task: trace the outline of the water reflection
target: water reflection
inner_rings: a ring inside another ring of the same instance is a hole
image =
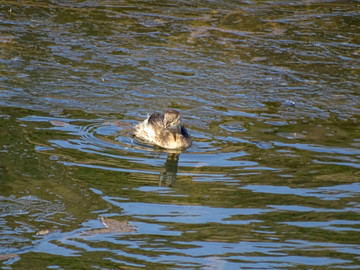
[[[159,186],[165,186],[170,187],[175,185],[178,168],[179,156],[181,154],[169,153],[168,153],[166,161],[164,166],[164,170],[161,172],[159,182]]]
[[[198,131],[193,133],[195,140],[193,147],[183,153],[160,152],[152,147],[136,144],[128,133],[131,122],[102,120],[94,117],[82,118],[66,118],[47,116],[39,116],[30,111],[15,118],[2,118],[7,127],[13,125],[24,133],[28,146],[46,161],[66,169],[67,181],[59,177],[63,191],[57,190],[60,202],[74,202],[74,198],[65,194],[72,190],[72,195],[82,201],[72,208],[53,208],[51,199],[44,207],[49,214],[41,217],[45,224],[29,224],[33,213],[22,213],[29,219],[24,225],[24,230],[31,230],[31,238],[25,237],[22,248],[8,248],[5,259],[10,263],[23,261],[11,254],[26,254],[31,251],[59,256],[87,255],[107,250],[111,259],[119,263],[121,257],[126,256],[127,260],[139,259],[139,265],[158,264],[176,264],[186,260],[188,266],[206,265],[222,253],[222,261],[217,263],[226,269],[241,265],[245,267],[254,266],[256,260],[261,259],[264,267],[279,267],[288,266],[310,258],[307,265],[344,265],[351,262],[343,258],[344,248],[356,255],[357,244],[342,233],[357,231],[358,221],[354,215],[359,210],[356,201],[359,187],[355,182],[346,184],[351,174],[346,172],[336,183],[311,187],[312,183],[303,180],[300,186],[296,184],[298,172],[289,173],[291,168],[280,166],[272,154],[278,152],[277,159],[308,159],[304,153],[310,153],[318,158],[318,154],[350,156],[356,163],[356,149],[336,147],[326,147],[317,143],[317,148],[300,148],[302,138],[285,138],[277,134],[288,125],[273,125],[274,131],[263,128],[272,124],[266,123],[253,127],[244,122],[249,131],[259,130],[272,137],[263,137],[264,143],[269,140],[274,147],[258,147],[259,142],[250,138],[242,140],[240,144],[224,134],[216,136],[216,140],[231,141],[219,148],[216,141],[209,144]],[[324,231],[330,231],[339,241],[345,238],[349,246],[340,245],[338,255],[333,256],[325,252],[323,246],[328,242]],[[311,250],[316,249],[323,255],[314,258],[308,253],[292,256],[302,245]],[[235,133],[244,131],[232,127],[239,125],[231,119],[222,125],[227,127],[226,132]],[[17,217],[16,211],[9,209],[10,216],[6,217],[7,222]],[[109,247],[113,245],[126,247],[126,254]],[[336,180],[328,172],[319,176],[325,180],[327,174],[331,182]],[[258,256],[252,257],[251,246],[262,253]],[[144,256],[143,251],[152,249],[152,257]],[[296,142],[282,145],[278,138]],[[277,174],[281,176],[287,183],[273,176]],[[274,177],[269,183],[264,176]],[[250,244],[249,238],[255,240],[255,246]],[[306,169],[307,175],[317,174]],[[27,204],[33,212],[35,205]],[[306,234],[299,233],[299,229],[306,230]],[[161,256],[166,249],[168,256]],[[13,201],[22,201],[21,196]],[[252,157],[263,155],[261,159]],[[74,190],[74,182],[79,189]],[[7,241],[8,246],[15,242]],[[242,252],[239,247],[246,246]],[[162,240],[155,240],[160,235]],[[246,263],[241,262],[247,257]],[[312,241],[317,238],[317,244]]]
[[[0,3],[0,195],[0,258],[3,269],[26,269],[35,264],[39,269],[64,268],[159,269],[272,269],[286,268],[359,269],[359,178],[359,78],[358,5],[356,1],[214,1],[210,2],[108,1],[62,2],[50,1],[22,2],[7,0]],[[173,107],[181,112],[194,140],[192,147],[183,153],[170,153],[137,144],[128,133],[129,127],[144,117],[144,112],[160,111]]]

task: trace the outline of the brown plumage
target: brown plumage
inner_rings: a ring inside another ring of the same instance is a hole
[[[188,148],[191,144],[191,139],[185,127],[181,125],[180,118],[180,113],[175,110],[167,110],[164,115],[159,113],[155,113],[150,116],[146,119],[135,126],[134,131],[134,137],[137,139],[146,143],[156,145],[163,148],[174,149],[181,149]]]

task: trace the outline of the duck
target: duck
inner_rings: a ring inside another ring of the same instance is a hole
[[[133,137],[139,141],[156,146],[167,149],[185,149],[191,146],[192,141],[188,132],[186,128],[181,124],[180,117],[180,112],[176,110],[168,110],[163,114],[156,112],[152,114],[145,120],[137,124],[134,128]]]

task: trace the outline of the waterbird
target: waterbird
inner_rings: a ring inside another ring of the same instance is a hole
[[[181,124],[180,117],[180,113],[176,110],[168,110],[163,114],[155,112],[146,119],[135,126],[133,134],[136,139],[143,142],[164,148],[169,149],[185,149],[189,147],[192,142],[189,134],[185,127]]]

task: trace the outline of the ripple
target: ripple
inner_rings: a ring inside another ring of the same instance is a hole
[[[344,198],[355,197],[359,195],[360,191],[360,183],[354,183],[349,185],[341,185],[325,187],[320,187],[312,189],[304,188],[293,188],[285,186],[276,186],[254,185],[247,185],[240,188],[244,189],[248,189],[254,192],[266,193],[279,194],[284,194],[300,196],[311,197],[315,197],[319,198],[323,200],[339,200],[340,198]]]
[[[332,221],[324,222],[317,222],[311,221],[313,222],[283,222],[281,223],[286,224],[292,226],[297,226],[305,228],[319,228],[327,230],[336,231],[360,231],[360,229],[354,228],[350,226],[352,225],[357,228],[360,223],[360,221],[342,220],[330,220]]]
[[[198,2],[174,1],[170,3],[130,1],[96,1],[76,3],[71,1],[45,3],[8,1],[0,6],[2,36],[0,60],[2,71],[0,78],[1,115],[0,120],[0,169],[2,204],[0,219],[1,244],[3,252],[20,255],[6,261],[3,267],[21,269],[35,261],[40,268],[127,268],[222,269],[359,268],[359,245],[354,234],[358,231],[359,149],[358,145],[360,86],[359,82],[358,7],[354,1],[301,2],[267,1],[208,1]],[[170,108],[179,109],[195,143],[187,151],[176,153],[140,144],[131,138],[129,128],[148,114]],[[137,227],[137,232],[127,233],[109,230],[101,220],[103,216]]]
[[[359,155],[360,153],[360,149],[348,148],[333,147],[327,146],[315,145],[299,143],[292,143],[294,144],[279,142],[274,142],[274,145],[282,147],[286,147],[295,148],[301,150],[305,150],[313,152],[326,153],[332,154],[353,155]]]
[[[229,224],[248,224],[254,222],[261,222],[254,220],[236,220],[232,219],[233,216],[244,215],[259,215],[273,210],[267,209],[252,209],[248,208],[238,209],[233,209],[219,208],[200,206],[178,205],[170,204],[140,203],[118,202],[117,198],[104,197],[104,199],[110,203],[121,207],[126,215],[146,220],[155,220],[158,222],[166,222],[190,224],[214,223]]]

